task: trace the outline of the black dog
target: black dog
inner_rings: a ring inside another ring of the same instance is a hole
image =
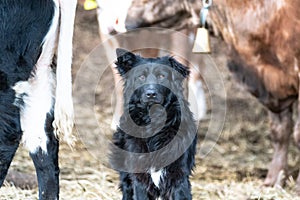
[[[196,148],[196,128],[191,111],[189,109],[187,101],[184,99],[182,83],[189,73],[188,69],[171,57],[148,58],[144,58],[122,49],[117,49],[117,68],[124,80],[124,113],[121,118],[119,127],[113,137],[114,143],[110,160],[113,167],[120,172],[121,189],[123,193],[123,200],[150,200],[160,198],[167,200],[187,200],[192,199],[191,190],[191,186],[189,180],[194,164],[194,159]]]

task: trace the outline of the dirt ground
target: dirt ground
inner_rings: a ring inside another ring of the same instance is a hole
[[[225,48],[220,38],[212,38],[212,44],[213,52],[210,59],[213,60],[221,74],[225,86],[226,96],[219,96],[210,92],[206,86],[206,92],[208,103],[208,115],[199,125],[199,133],[198,152],[196,156],[196,167],[191,178],[193,199],[197,200],[204,199],[226,199],[255,200],[300,199],[294,194],[295,179],[297,172],[299,151],[292,144],[290,148],[289,162],[290,172],[284,188],[277,187],[273,188],[263,187],[262,184],[267,172],[268,164],[271,159],[273,151],[270,141],[266,110],[235,81],[226,69]],[[59,160],[61,172],[60,177],[60,199],[90,199],[113,200],[121,199],[121,194],[118,188],[118,175],[104,163],[101,157],[101,151],[107,147],[99,140],[99,127],[107,140],[111,135],[110,124],[112,117],[111,95],[114,88],[112,76],[108,68],[102,77],[95,92],[95,105],[93,113],[100,124],[97,128],[90,126],[89,117],[90,111],[86,109],[84,104],[80,104],[81,99],[75,99],[76,111],[81,115],[77,119],[74,134],[79,138],[73,150],[63,142],[60,147]],[[73,76],[75,80],[84,61],[90,53],[101,41],[99,37],[95,11],[85,11],[78,6],[74,42],[74,61]],[[212,107],[212,98],[219,98],[222,103],[226,101],[227,109],[224,126],[218,139],[216,136],[205,138],[206,133],[210,128],[210,124],[223,122],[211,119]],[[21,189],[6,181],[4,186],[0,190],[0,199],[37,199],[37,187]],[[21,145],[15,157],[10,169],[30,175],[34,173],[34,167],[26,149]],[[203,149],[210,146],[217,141],[214,147],[207,156],[203,157]],[[104,54],[100,52],[97,59],[100,63],[105,59]],[[85,93],[80,93],[74,96],[85,98]],[[86,132],[79,133],[83,126]],[[89,87],[83,84],[79,88]],[[204,70],[204,73],[209,73],[209,70]],[[200,59],[205,57],[200,55]]]

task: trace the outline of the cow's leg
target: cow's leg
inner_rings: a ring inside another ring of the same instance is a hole
[[[293,134],[295,143],[299,150],[300,148],[300,97],[299,95],[298,104],[298,109],[297,107],[298,112],[297,115],[298,115],[296,120],[296,124],[295,125]],[[298,176],[296,183],[296,190],[299,195],[300,193],[300,170]]]
[[[290,107],[279,113],[273,113],[269,110],[269,115],[271,123],[270,122],[271,128],[271,133],[274,150],[273,158],[269,168],[267,176],[263,184],[269,186],[278,185],[276,184],[282,185],[286,174],[289,140],[292,130],[293,123],[292,118],[292,108]]]
[[[195,38],[195,33],[194,35],[195,30],[193,29],[184,29],[180,32],[186,35],[186,37],[176,34],[172,35],[171,39],[172,45],[171,47],[174,52],[178,53],[181,58],[179,56],[179,60],[184,64],[189,67],[190,71],[190,74],[187,85],[188,87],[188,101],[190,103],[190,107],[194,114],[195,120],[199,120],[203,119],[206,113],[206,101],[201,79],[201,72],[199,67],[197,66],[192,66],[190,62],[192,58],[191,55],[192,54],[191,49],[192,40],[189,38]],[[178,44],[182,44],[179,49]]]
[[[195,120],[198,120],[196,121],[203,119],[206,113],[206,102],[205,95],[202,84],[200,72],[199,68],[195,66],[191,66],[190,69],[191,72],[190,75],[188,82],[188,100],[190,104],[191,109],[194,113]]]
[[[115,49],[119,47],[119,44],[117,40],[109,34],[109,22],[107,22],[108,17],[105,17],[105,13],[101,7],[102,7],[101,2],[97,0],[98,5],[101,5],[97,9],[97,16],[99,31],[100,38],[102,42],[107,60],[110,65],[113,74],[115,89],[115,96],[116,94],[115,103],[113,117],[111,125],[111,130],[116,130],[116,128],[119,123],[120,116],[122,115],[123,111],[122,106],[123,108],[123,103],[121,78],[117,71],[114,64],[112,63],[116,60],[115,53]],[[109,20],[114,20],[110,18],[109,18]]]
[[[27,94],[23,96],[23,100],[25,107],[21,111],[21,124],[23,132],[23,138],[25,146],[29,149],[32,158],[36,169],[38,179],[39,191],[39,195],[40,199],[57,199],[59,191],[58,178],[59,171],[58,166],[58,160],[57,156],[58,152],[58,143],[53,133],[52,123],[53,121],[53,107],[55,99],[54,98],[55,79],[51,68],[37,65],[35,76],[27,81],[17,83],[14,88],[18,94]]]
[[[298,148],[300,149],[300,134],[299,129],[300,131],[300,119],[297,119],[297,123],[295,127],[294,136],[295,141]],[[296,182],[296,191],[299,195],[300,193],[300,171],[299,169],[298,176]]]
[[[15,99],[13,90],[10,89],[2,92],[0,88],[0,188],[2,185],[4,180],[11,162],[19,145],[21,139],[22,133],[20,125],[20,118],[19,109],[13,104]]]
[[[39,189],[39,199],[58,199],[59,191],[59,178],[58,155],[58,147],[59,149],[58,141],[54,135],[52,123],[54,119],[53,117],[53,113],[48,113],[47,116],[45,126],[45,133],[47,138],[46,151],[45,151],[40,147],[34,152],[30,152],[30,155],[33,161],[35,166],[38,179]]]
[[[117,125],[119,124],[119,120],[121,116],[123,113],[123,83],[121,77],[118,72],[114,63],[112,63],[116,60],[115,49],[119,47],[119,45],[118,41],[114,38],[113,37],[108,40],[107,39],[111,36],[103,34],[102,34],[100,29],[100,35],[102,42],[103,40],[103,45],[108,63],[109,63],[113,74],[115,90],[115,103],[113,117],[111,125],[111,130],[116,130]],[[101,27],[99,23],[99,27],[101,30]]]

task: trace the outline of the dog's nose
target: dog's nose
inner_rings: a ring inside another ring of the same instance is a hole
[[[152,90],[150,89],[146,91],[146,94],[147,98],[156,98],[157,96],[157,94],[155,90]]]

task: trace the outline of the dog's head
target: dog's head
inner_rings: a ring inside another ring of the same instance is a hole
[[[189,73],[188,68],[178,62],[172,57],[144,58],[140,56],[123,49],[117,49],[117,63],[116,61],[117,68],[120,74],[124,80],[124,87],[125,103],[131,103],[145,105],[161,104],[162,105],[166,104],[167,98],[171,98],[172,94],[176,96],[182,93],[182,86],[183,80],[187,77]]]

